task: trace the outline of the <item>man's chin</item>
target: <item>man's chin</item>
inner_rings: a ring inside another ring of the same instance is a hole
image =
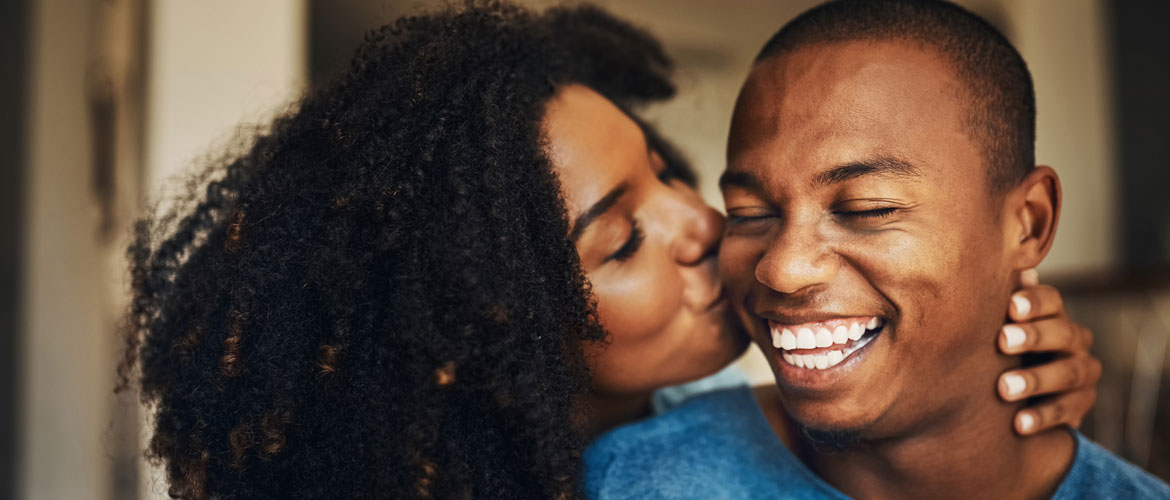
[[[884,407],[879,401],[864,402],[854,398],[809,398],[801,394],[791,392],[782,387],[780,389],[782,405],[789,416],[801,428],[802,432],[814,445],[821,441],[830,449],[836,448],[835,444],[852,444],[866,438],[866,431],[881,419]]]
[[[802,424],[798,424],[805,439],[816,451],[823,454],[840,453],[856,448],[862,444],[862,428],[825,429],[815,428]]]

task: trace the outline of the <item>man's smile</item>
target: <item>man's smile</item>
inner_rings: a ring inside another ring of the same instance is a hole
[[[781,359],[786,363],[799,368],[821,370],[832,368],[839,364],[861,349],[878,335],[885,323],[882,318],[875,316],[865,317],[847,318],[797,324],[786,324],[768,320],[773,347],[780,350]]]
[[[757,339],[766,354],[772,359],[778,382],[793,389],[804,391],[834,391],[845,388],[842,383],[868,360],[882,342],[874,342],[893,326],[888,316],[832,313],[821,311],[779,311],[769,309],[757,309],[754,315],[760,323]]]

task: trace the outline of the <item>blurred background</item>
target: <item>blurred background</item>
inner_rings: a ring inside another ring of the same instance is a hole
[[[163,498],[165,487],[139,459],[145,434],[134,397],[113,395],[115,357],[121,345],[115,327],[126,300],[123,253],[128,227],[148,194],[157,197],[181,169],[230,141],[239,125],[262,124],[342,67],[366,30],[432,4],[415,0],[5,0],[0,3],[0,375],[0,498],[56,499]],[[1170,124],[1170,2],[1090,0],[969,0],[960,2],[998,25],[1023,53],[1035,78],[1039,111],[1037,160],[1057,168],[1064,184],[1065,206],[1056,245],[1041,270],[1044,281],[1062,287],[1072,315],[1096,333],[1095,353],[1105,364],[1097,405],[1083,429],[1102,444],[1165,479],[1170,479],[1170,208]],[[817,1],[603,0],[596,2],[661,36],[678,65],[679,97],[647,113],[700,169],[703,195],[712,205],[722,206],[716,186],[733,101],[755,52],[780,25]],[[757,381],[771,378],[755,353],[739,362]],[[528,0],[536,7],[552,1]]]

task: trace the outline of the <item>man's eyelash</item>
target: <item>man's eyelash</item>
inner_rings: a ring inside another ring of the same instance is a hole
[[[848,217],[865,218],[881,218],[889,216],[895,213],[899,209],[895,207],[887,207],[885,208],[861,211],[841,212],[840,214]]]
[[[613,254],[606,259],[606,261],[615,260],[619,262],[624,262],[633,256],[640,247],[644,239],[644,233],[641,229],[636,219],[632,224],[629,239]]]

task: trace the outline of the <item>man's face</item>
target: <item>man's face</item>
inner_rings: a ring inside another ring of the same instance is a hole
[[[1012,274],[1005,255],[1005,226],[1000,219],[1001,198],[991,195],[980,150],[964,129],[966,94],[951,66],[942,56],[907,43],[852,42],[809,46],[755,65],[738,99],[730,136],[727,171],[721,183],[729,219],[720,257],[729,295],[747,329],[768,357],[789,413],[807,427],[825,430],[857,430],[863,438],[878,438],[908,432],[971,401],[993,398],[995,377],[1004,360],[996,355],[994,339],[1007,303]]]

